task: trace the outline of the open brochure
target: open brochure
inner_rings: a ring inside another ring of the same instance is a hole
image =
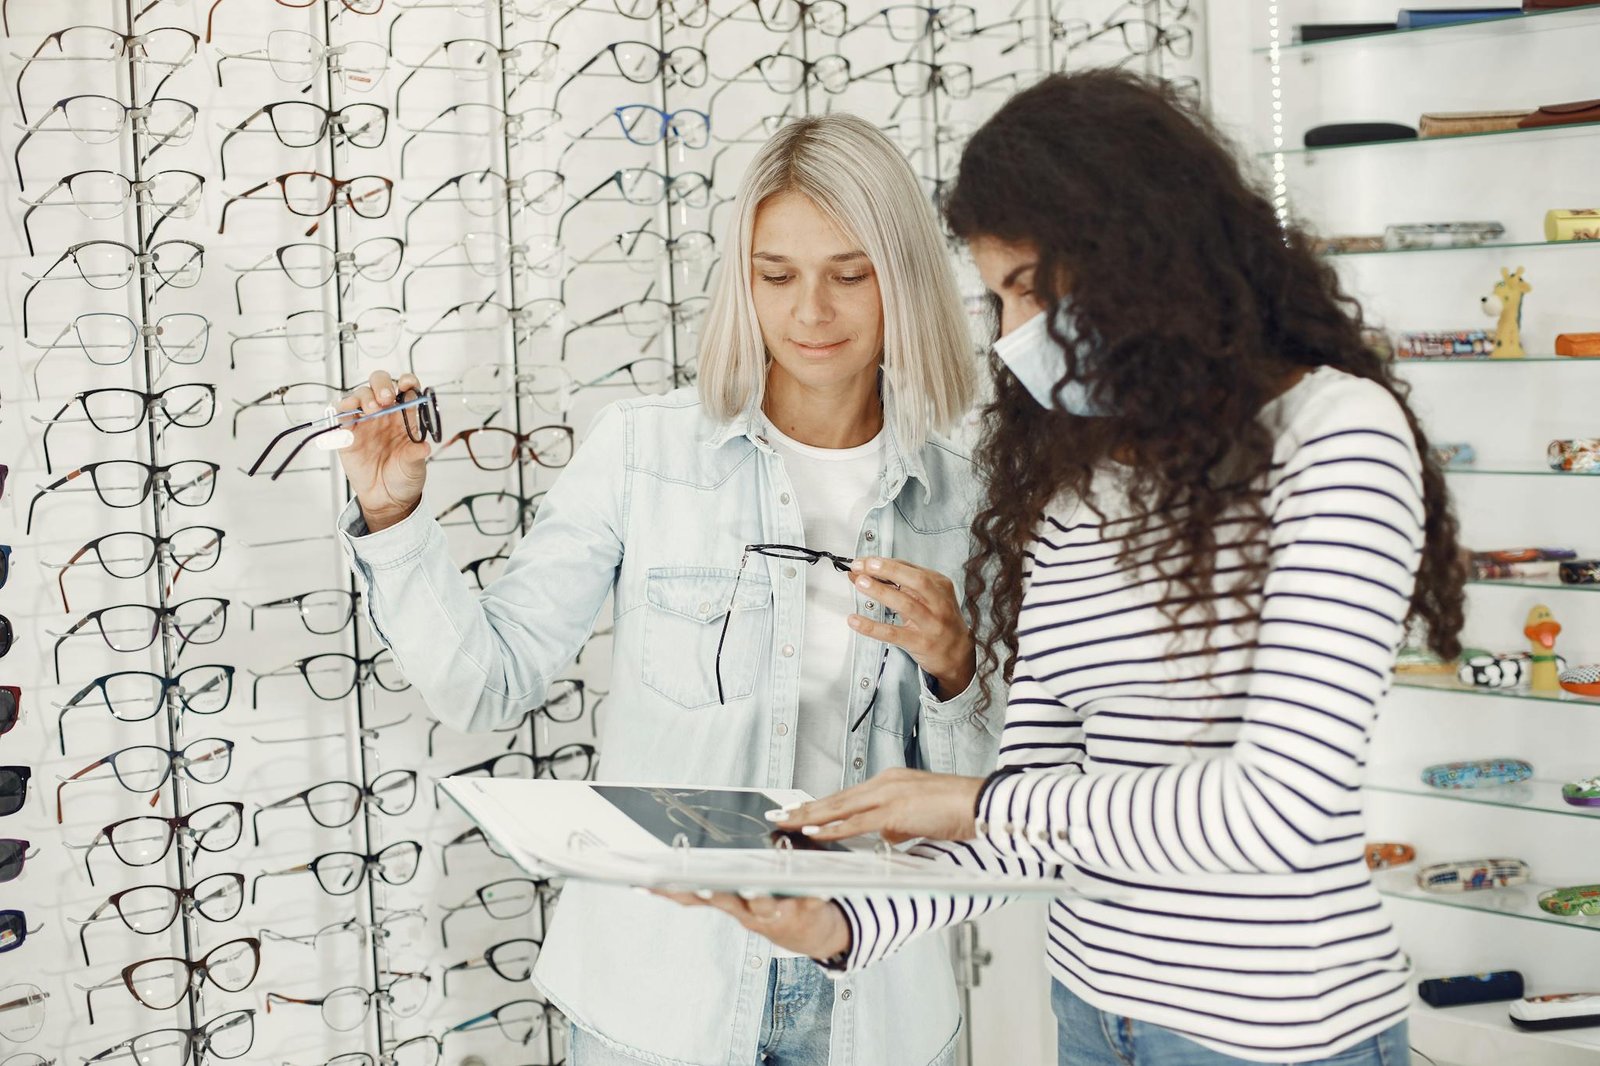
[[[1061,878],[1024,878],[986,873],[930,861],[866,838],[834,844],[776,831],[764,812],[811,798],[803,791],[465,777],[444,779],[440,786],[499,847],[532,876],[547,876],[675,890],[708,889],[793,895],[829,895],[862,890],[892,890],[979,895],[1087,895],[1108,899],[1107,885],[1067,875]]]

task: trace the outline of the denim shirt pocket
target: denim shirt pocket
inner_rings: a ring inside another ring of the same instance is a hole
[[[642,684],[688,710],[718,702],[718,645],[721,641],[720,671],[722,696],[729,701],[750,696],[754,688],[772,619],[772,587],[766,575],[745,570],[742,576],[730,569],[697,567],[661,567],[648,569],[645,581],[646,605],[641,666]]]

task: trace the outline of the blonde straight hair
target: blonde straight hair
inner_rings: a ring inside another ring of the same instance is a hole
[[[858,116],[838,113],[799,119],[784,126],[761,147],[744,176],[735,199],[700,344],[697,381],[702,400],[711,416],[725,422],[761,406],[768,363],[751,292],[752,235],[756,212],[764,201],[782,192],[799,192],[813,201],[844,232],[857,241],[874,266],[882,298],[884,321],[882,364],[897,443],[909,454],[919,450],[932,432],[946,430],[966,413],[975,395],[976,360],[955,278],[935,212],[904,156],[882,132]]]

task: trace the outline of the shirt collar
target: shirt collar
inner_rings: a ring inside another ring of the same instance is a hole
[[[894,408],[895,400],[892,388],[885,384],[883,389],[885,428],[885,499],[892,499],[898,496],[908,478],[914,478],[921,484],[924,494],[924,503],[931,502],[932,486],[920,452],[908,453],[902,449],[895,433]],[[771,444],[760,434],[765,420],[759,408],[752,406],[715,428],[705,441],[705,447],[720,448],[736,437],[744,437],[760,450],[771,452]]]

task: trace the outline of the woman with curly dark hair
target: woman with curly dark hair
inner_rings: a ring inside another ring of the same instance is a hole
[[[973,526],[979,551],[966,568],[968,603],[993,603],[985,662],[1011,680],[999,771],[983,779],[896,770],[780,817],[822,841],[875,831],[940,861],[1104,884],[1109,898],[1061,897],[1051,905],[1047,949],[1063,1064],[1195,1066],[1243,1061],[1386,1066],[1406,1061],[1407,963],[1364,863],[1360,787],[1373,723],[1408,619],[1422,623],[1439,655],[1458,654],[1463,600],[1454,523],[1440,468],[1391,368],[1363,343],[1361,314],[1303,232],[1280,218],[1209,124],[1169,90],[1109,70],[1052,77],[1013,98],[970,140],[945,211],[952,230],[968,243],[998,311],[995,382],[980,453],[989,495]],[[847,971],[874,963],[919,934],[980,913],[990,902],[880,895],[831,901],[709,899],[773,940]]]

